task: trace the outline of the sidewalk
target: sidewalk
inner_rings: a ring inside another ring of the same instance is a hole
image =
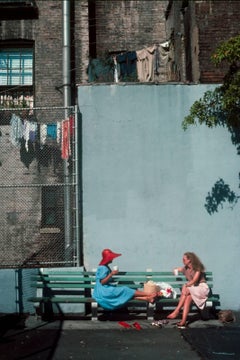
[[[236,343],[232,344],[233,351],[229,352],[229,343],[228,346],[228,352],[220,351],[212,351],[211,357],[204,358],[184,339],[184,332],[193,332],[200,330],[207,334],[208,329],[221,330],[221,334],[230,328],[240,330],[239,317],[235,323],[230,325],[224,326],[217,320],[212,320],[204,321],[198,320],[190,324],[188,329],[184,330],[180,330],[175,327],[176,320],[172,320],[167,324],[163,324],[161,328],[152,325],[152,322],[147,320],[124,320],[131,328],[126,328],[120,325],[118,321],[65,320],[63,321],[57,320],[50,323],[44,322],[38,319],[34,316],[29,316],[25,322],[25,328],[10,330],[3,336],[0,345],[0,360],[18,360],[22,359],[31,360],[35,359],[46,360],[65,360],[69,359],[94,360],[102,360],[113,358],[117,360],[126,359],[132,359],[145,360],[149,358],[160,358],[164,360],[172,360],[227,359],[240,359],[240,347],[237,339],[237,349],[239,348],[239,354],[236,353]],[[132,325],[137,321],[141,328],[139,331]],[[231,341],[236,341],[231,335]]]

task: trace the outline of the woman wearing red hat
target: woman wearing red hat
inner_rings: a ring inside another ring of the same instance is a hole
[[[126,286],[116,286],[111,284],[112,276],[117,274],[119,270],[110,270],[109,264],[117,257],[121,256],[121,254],[115,253],[109,249],[104,249],[102,252],[102,259],[98,267],[96,274],[96,284],[94,288],[93,296],[98,303],[101,307],[108,310],[112,310],[120,308],[124,306],[129,300],[134,299],[151,302],[153,302],[157,294],[149,294],[145,292],[139,290],[135,290]]]

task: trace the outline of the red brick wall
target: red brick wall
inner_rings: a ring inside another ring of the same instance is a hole
[[[222,1],[195,1],[195,8],[196,22],[199,29],[199,47],[200,51],[199,56],[200,74],[201,72],[200,79],[201,83],[221,82],[224,74],[227,68],[222,65],[220,68],[216,68],[210,60],[210,56],[221,42],[225,41],[234,36],[239,35],[240,31],[240,2],[228,0],[226,1],[220,0]]]
[[[152,44],[166,40],[165,29],[165,12],[167,4],[167,1],[145,1],[141,0],[137,1],[123,1],[119,0],[111,1],[102,1],[96,0],[96,16],[97,48],[97,54],[110,50],[127,50],[132,51],[141,49],[145,46],[151,46]]]
[[[167,36],[173,34],[174,46],[174,57],[175,65],[180,73],[179,81],[188,81],[198,83],[221,83],[227,70],[226,64],[219,67],[215,67],[210,58],[218,45],[222,42],[227,40],[231,37],[238,35],[240,31],[240,2],[229,0],[199,0],[186,2],[181,0],[175,0],[172,2],[169,1],[169,11],[166,24]],[[186,74],[184,73],[185,68]]]

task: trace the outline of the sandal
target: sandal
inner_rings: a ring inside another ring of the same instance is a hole
[[[156,326],[157,327],[162,328],[162,324],[158,321],[154,321],[153,323],[152,321],[152,326]]]
[[[182,325],[179,321],[176,325],[178,329],[186,329],[187,327],[187,323],[183,324]]]

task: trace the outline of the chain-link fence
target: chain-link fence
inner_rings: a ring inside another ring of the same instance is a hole
[[[0,193],[1,205],[0,220],[0,268],[11,268],[55,266],[71,266],[80,265],[81,259],[79,219],[79,192],[78,175],[77,112],[75,107],[51,107],[53,108],[0,109]]]

